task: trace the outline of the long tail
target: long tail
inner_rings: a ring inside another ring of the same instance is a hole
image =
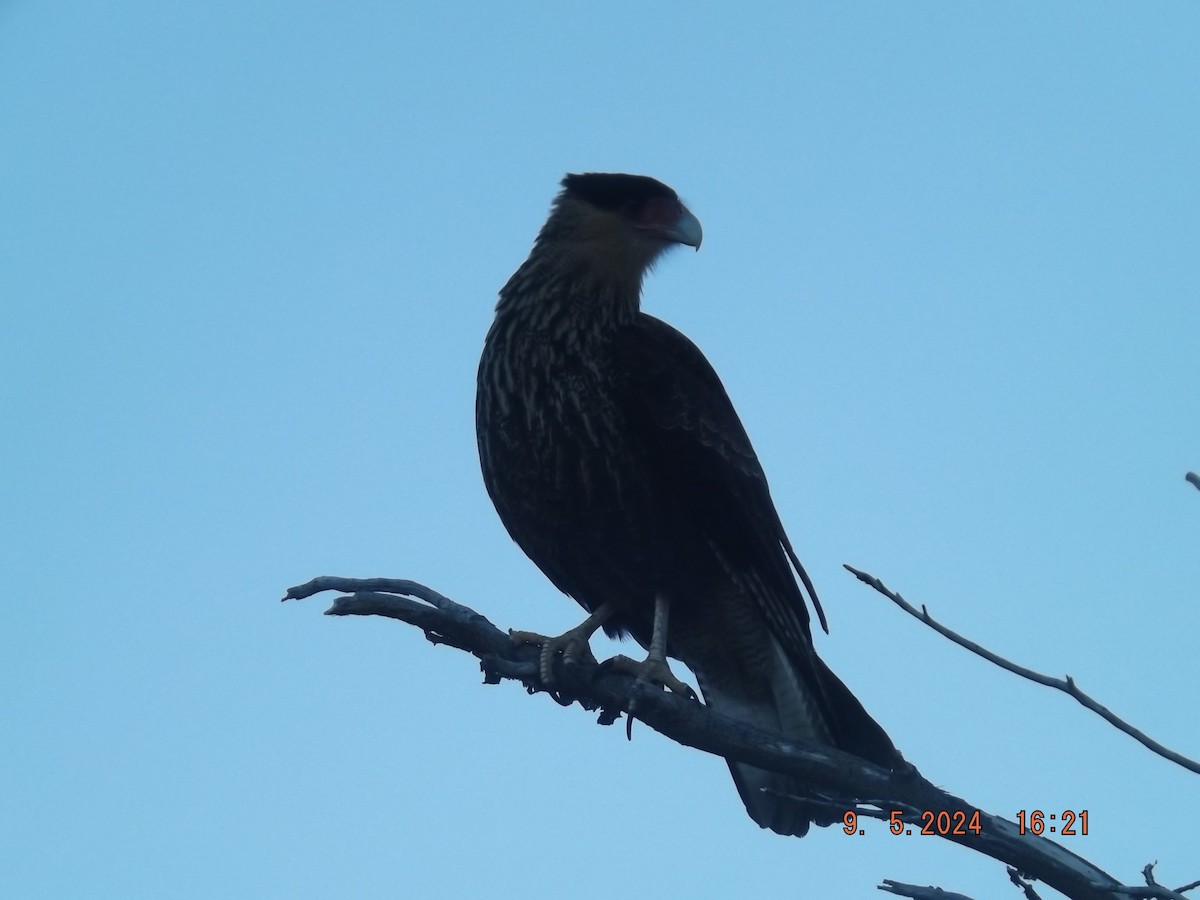
[[[727,681],[719,684],[705,677],[704,671],[695,671],[705,702],[717,710],[789,738],[830,745],[890,768],[902,759],[883,729],[872,719],[851,692],[814,653],[812,670],[821,683],[814,692],[810,677],[804,680],[779,646],[775,644],[768,691],[752,697],[737,689],[745,686]],[[749,815],[758,825],[784,835],[804,836],[812,823],[824,827],[842,819],[839,813],[789,798],[808,793],[798,779],[730,760],[728,766]]]

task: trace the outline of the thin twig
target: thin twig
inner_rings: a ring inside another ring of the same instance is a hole
[[[932,617],[924,605],[918,610],[897,593],[887,588],[878,578],[848,565],[843,566],[860,580],[888,598],[901,608],[945,637],[998,666],[1029,680],[1067,693],[1085,707],[1095,712],[1115,727],[1132,737],[1157,754],[1193,772],[1200,774],[1200,763],[1166,747],[1123,720],[1081,690],[1070,675],[1060,679],[1045,675],[1018,665],[947,628]]]
[[[1027,880],[1016,868],[1010,867],[1006,871],[1012,884],[1022,890],[1026,900],[1041,900],[1040,896],[1036,891],[1031,881]]]
[[[1150,898],[1150,900],[1189,900],[1183,892],[1198,886],[1200,882],[1194,882],[1175,891],[1158,884],[1152,873],[1157,863],[1153,862],[1147,864],[1142,871],[1143,877],[1146,882],[1146,887],[1126,886],[1119,889],[1119,893],[1125,897],[1140,898]]]

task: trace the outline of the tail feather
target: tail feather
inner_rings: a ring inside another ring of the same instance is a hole
[[[701,670],[695,673],[706,702],[715,709],[787,738],[829,745],[889,768],[901,759],[886,733],[867,713],[846,686],[814,655],[815,669],[822,681],[819,695],[802,679],[781,648],[775,643],[767,694],[751,697],[738,680],[714,679]],[[758,825],[784,835],[804,836],[812,823],[825,827],[841,819],[836,813],[792,798],[808,793],[803,783],[793,776],[783,775],[732,760],[727,763],[748,814]]]

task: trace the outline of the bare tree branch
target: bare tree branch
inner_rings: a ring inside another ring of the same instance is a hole
[[[1200,475],[1194,472],[1189,471],[1185,476],[1185,480],[1191,483],[1200,491]]]
[[[938,887],[907,884],[889,879],[884,879],[883,883],[877,886],[879,890],[916,900],[972,900],[974,899],[963,894],[946,891]]]
[[[1038,879],[1073,900],[1113,900],[1147,888],[1128,888],[1090,862],[1043,837],[1021,832],[1017,824],[986,812],[928,782],[911,763],[892,772],[831,748],[788,740],[719,714],[697,702],[640,684],[633,677],[599,667],[593,660],[581,659],[574,664],[556,666],[557,700],[565,705],[575,702],[590,710],[599,710],[601,724],[610,724],[636,704],[638,718],[673,741],[718,755],[799,778],[827,803],[860,815],[888,818],[895,809],[914,825],[940,813],[979,815],[980,831],[935,830],[937,835],[1009,864],[1028,878]],[[328,589],[353,593],[336,598],[326,615],[381,615],[421,627],[428,639],[470,652],[479,659],[487,684],[510,678],[521,682],[530,693],[544,692],[538,676],[537,647],[517,644],[483,616],[422,585],[406,580],[323,578],[289,589],[284,599],[300,599]]]
[[[1051,677],[1017,665],[951,630],[934,619],[923,604],[919,611],[900,595],[887,588],[878,578],[848,565],[843,566],[857,578],[891,600],[902,609],[954,642],[998,666],[1029,680],[1064,692],[1076,699],[1080,704],[1098,714],[1115,727],[1132,737],[1157,754],[1193,772],[1200,774],[1200,763],[1166,747],[1123,720],[1081,690],[1069,675],[1062,679]]]

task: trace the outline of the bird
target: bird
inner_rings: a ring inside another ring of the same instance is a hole
[[[718,375],[698,347],[680,331],[640,309],[644,277],[670,247],[702,245],[702,227],[674,190],[650,176],[593,172],[566,176],[527,258],[501,289],[477,371],[476,432],[484,485],[508,534],[556,587],[588,612],[582,624],[557,637],[517,631],[515,639],[541,645],[539,671],[542,682],[553,685],[555,658],[591,656],[588,640],[601,627],[610,637],[631,637],[649,652],[641,663],[619,655],[614,666],[670,691],[695,696],[670,669],[669,657],[691,669],[707,706],[773,733],[833,747],[891,770],[903,760],[889,736],[813,649],[808,605],[829,631],[815,589],[784,530],[754,448]],[[812,822],[825,826],[841,817],[793,798],[813,797],[797,779],[728,759],[736,787],[753,822],[780,834],[804,836]]]

